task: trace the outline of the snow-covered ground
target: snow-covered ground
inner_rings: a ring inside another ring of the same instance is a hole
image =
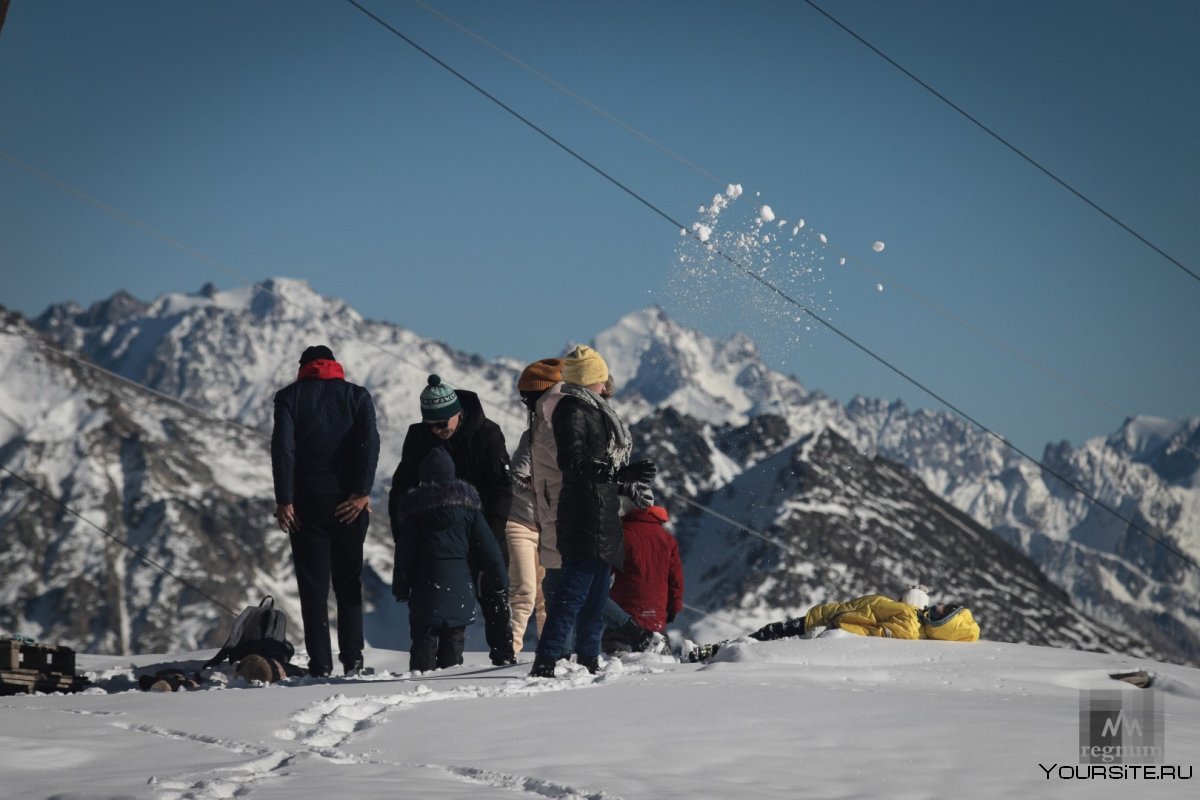
[[[666,656],[636,656],[608,663],[596,677],[576,671],[552,681],[527,678],[528,664],[492,669],[481,653],[468,653],[465,666],[419,676],[406,673],[407,652],[367,650],[376,674],[355,679],[299,680],[287,685],[247,685],[239,679],[181,693],[140,692],[134,675],[177,661],[156,657],[80,656],[80,667],[97,685],[81,694],[0,697],[0,797],[99,800],[134,798],[293,800],[297,798],[687,798],[889,798],[1195,797],[1196,781],[1160,776],[1170,768],[1189,776],[1200,757],[1200,670],[1125,657],[985,641],[973,644],[865,639],[838,632],[815,639],[735,643],[706,665],[678,663]],[[1079,711],[1084,689],[1114,689],[1130,700],[1152,691],[1163,719],[1163,756],[1152,768],[1125,766],[1118,777],[1079,779],[1089,768],[1079,763]],[[1109,673],[1144,670],[1156,678],[1151,689],[1141,689],[1110,679]],[[193,668],[211,652],[179,655]]]

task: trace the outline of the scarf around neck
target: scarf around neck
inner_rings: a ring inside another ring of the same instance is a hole
[[[614,469],[624,466],[628,463],[632,450],[632,440],[629,430],[604,398],[585,387],[574,384],[563,383],[561,393],[578,399],[600,412],[606,421],[609,434],[607,454]]]
[[[297,380],[312,379],[328,380],[333,379],[344,379],[344,371],[342,365],[336,361],[325,359],[315,359],[301,366],[298,373]]]

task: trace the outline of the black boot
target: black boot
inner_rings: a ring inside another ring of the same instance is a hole
[[[513,651],[511,640],[506,647],[494,647],[490,649],[489,655],[491,663],[495,666],[513,665],[518,663],[517,659]]]
[[[580,657],[577,659],[577,663],[586,668],[589,673],[595,675],[599,669],[599,656],[593,656],[591,657]]]
[[[535,659],[530,673],[530,677],[543,678],[554,678],[557,659],[545,657],[539,655]]]

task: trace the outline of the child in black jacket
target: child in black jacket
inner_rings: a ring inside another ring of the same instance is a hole
[[[494,585],[507,587],[507,571],[495,538],[483,514],[479,494],[470,484],[455,478],[454,463],[443,448],[433,448],[419,466],[420,485],[403,496],[399,505],[399,518],[392,521],[396,552],[392,589],[397,601],[410,603],[410,671],[425,671],[462,664],[465,627],[475,620],[476,593],[475,576],[481,574]]]

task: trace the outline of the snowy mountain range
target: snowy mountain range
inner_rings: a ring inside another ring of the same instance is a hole
[[[429,371],[477,392],[512,444],[525,423],[513,386],[523,363],[474,357],[389,323],[366,320],[341,301],[320,296],[302,282],[279,278],[237,290],[168,295],[147,303],[122,292],[87,309],[69,303],[53,306],[33,321],[5,312],[0,332],[0,523],[7,534],[0,555],[0,627],[98,652],[148,652],[214,646],[228,623],[217,603],[236,610],[269,591],[299,624],[286,538],[273,527],[268,448],[272,393],[293,379],[298,352],[307,344],[329,343],[352,381],[367,385],[375,399],[383,444],[373,506],[381,510],[406,427],[418,414],[417,395]],[[717,341],[678,325],[658,308],[632,313],[594,339],[619,384],[618,406],[661,467],[660,492],[677,516],[674,527],[689,562],[688,605],[711,615],[693,622],[696,634],[741,630],[828,599],[875,591],[897,591],[914,579],[980,606],[989,638],[1137,652],[1173,661],[1200,661],[1200,577],[1195,569],[957,417],[861,397],[843,405],[767,367],[744,335]],[[1129,420],[1118,433],[1072,448],[1064,443],[1046,448],[1046,465],[1194,559],[1200,556],[1200,424],[1197,420]],[[387,592],[392,550],[385,514],[375,513],[368,548],[368,640],[376,647],[406,647],[407,626]],[[760,539],[720,520],[714,511],[765,537]]]

